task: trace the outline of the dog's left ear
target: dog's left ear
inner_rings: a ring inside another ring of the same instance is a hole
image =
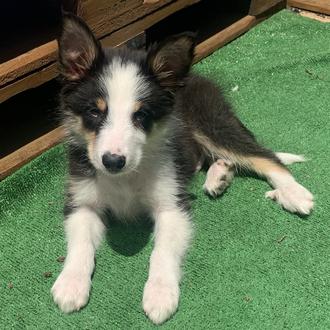
[[[147,60],[149,67],[161,86],[170,89],[174,89],[182,85],[183,79],[188,73],[192,63],[194,55],[194,50],[196,42],[195,39],[195,34],[191,33],[181,33],[183,34],[176,35],[169,38],[157,45],[152,47],[149,51]]]
[[[103,54],[101,46],[99,42],[95,37],[85,22],[78,17],[72,14],[67,13],[63,15],[61,36],[58,39],[59,53],[60,71],[63,77],[70,81],[77,81],[83,78],[95,67],[97,62]]]

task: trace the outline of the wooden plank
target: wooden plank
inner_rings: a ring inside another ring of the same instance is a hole
[[[158,2],[161,0],[144,0],[143,3],[144,4],[153,4]]]
[[[102,45],[106,47],[109,47],[120,44],[139,34],[156,23],[167,17],[177,11],[196,3],[201,0],[182,0],[180,1],[176,1],[162,8],[140,20],[137,21],[101,39]]]
[[[2,88],[0,88],[0,104],[13,96],[28,89],[37,87],[46,82],[54,78],[58,75],[57,68],[57,63],[55,62],[44,68],[39,71],[33,73]]]
[[[121,28],[149,14],[174,1],[175,0],[160,0],[155,3],[144,3],[143,0],[124,0],[126,1],[118,0],[114,1],[104,0],[83,0],[80,5],[78,14],[84,19],[98,38],[100,38]],[[184,0],[178,0],[175,2],[180,2]]]
[[[259,15],[263,13],[282,2],[284,6],[285,1],[283,0],[251,0],[250,8],[249,11],[249,15],[255,16]]]
[[[57,43],[55,40],[53,40],[45,44],[19,56],[0,65],[0,87],[22,76],[27,74],[32,71],[36,70],[48,64],[56,59]]]
[[[288,0],[287,4],[292,7],[295,7],[307,10],[324,14],[329,15],[330,15],[330,0]]]
[[[199,44],[197,46],[195,49],[195,55],[194,62],[199,62],[202,58],[207,56],[212,53],[217,49],[236,38],[257,24],[257,20],[255,16],[248,15],[221,31]]]
[[[330,23],[330,16],[322,14],[309,11],[307,11],[299,9],[299,13],[297,13],[301,16],[307,17],[312,19],[317,20],[321,22],[328,23]]]
[[[64,135],[63,127],[59,127],[46,134],[24,146],[7,156],[0,159],[0,180],[9,175],[22,166],[48,149],[54,146],[60,142]]]
[[[142,4],[142,0],[124,0],[126,1],[118,0],[114,0],[110,1],[106,0],[80,0],[78,14],[81,17],[87,22],[92,19],[99,18],[103,19],[105,16],[112,19],[138,7]],[[169,1],[174,1],[172,0],[166,0]]]

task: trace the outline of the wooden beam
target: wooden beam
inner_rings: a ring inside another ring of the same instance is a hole
[[[12,81],[14,81],[20,77],[25,75],[42,67],[56,60],[57,42],[54,40],[35,48],[28,52],[23,54],[0,65],[0,86],[7,84]]]
[[[141,19],[126,26],[119,30],[114,32],[103,38],[101,40],[103,46],[108,47],[121,44],[125,42],[131,38],[141,33],[156,23],[167,17],[172,14],[184,8],[193,5],[201,0],[182,0],[180,1],[175,1],[164,7]]]
[[[8,85],[0,89],[0,104],[13,96],[28,89],[37,87],[50,80],[54,78],[58,75],[57,68],[57,63],[53,63],[48,66],[27,76]]]
[[[285,0],[251,0],[250,8],[249,11],[249,15],[257,16],[267,11],[273,7],[274,7],[282,2],[283,2],[284,4]]]
[[[297,13],[301,16],[307,17],[311,19],[317,20],[321,22],[328,23],[330,23],[330,16],[328,15],[321,14],[313,12],[300,9],[299,8],[299,13]]]
[[[195,54],[194,63],[199,61],[227,43],[231,41],[250,29],[258,22],[255,16],[248,15],[221,31],[199,44],[197,46],[195,50]]]
[[[101,38],[108,34],[117,30],[156,11],[160,10],[162,7],[166,6],[172,2],[181,2],[187,0],[160,0],[154,3],[144,3],[143,0],[127,0],[123,1],[115,0],[110,1],[108,0],[82,0],[79,6],[78,15],[82,17],[90,27],[98,39]]]
[[[288,0],[287,3],[288,6],[295,7],[302,9],[320,13],[328,15],[330,15],[330,0]]]
[[[22,166],[45,151],[49,149],[59,143],[64,135],[63,127],[59,127],[44,135],[22,147],[7,156],[3,157],[0,161],[0,180],[9,175]]]

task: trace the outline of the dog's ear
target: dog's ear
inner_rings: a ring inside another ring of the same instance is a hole
[[[76,81],[81,79],[86,76],[96,63],[102,54],[102,49],[100,44],[86,24],[81,19],[74,15],[67,13],[63,15],[61,36],[58,39],[60,70],[62,75],[69,81]]]
[[[194,55],[195,41],[195,34],[191,33],[183,33],[168,38],[164,41],[155,46],[152,46],[148,53],[147,59],[149,67],[161,86],[171,89],[174,89],[179,86],[182,85],[183,79],[188,73],[192,63]]]

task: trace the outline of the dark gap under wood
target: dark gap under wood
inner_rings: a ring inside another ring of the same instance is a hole
[[[248,15],[250,5],[250,1],[235,0],[223,2],[223,1],[204,0],[185,9],[179,11],[175,13],[146,30],[146,41],[148,45],[163,39],[167,36],[187,31],[197,32],[197,42],[199,43],[207,39],[216,33],[232,24],[247,15]]]
[[[1,115],[0,128],[0,158],[1,158],[57,127],[59,123],[57,111],[58,103],[58,95],[60,87],[56,80],[53,80],[40,86],[40,87],[23,92],[4,102],[0,106]]]
[[[40,0],[29,1],[16,0],[4,1],[0,1],[0,64],[33,49],[54,39],[58,32],[61,13],[61,0],[54,0],[50,1]]]

